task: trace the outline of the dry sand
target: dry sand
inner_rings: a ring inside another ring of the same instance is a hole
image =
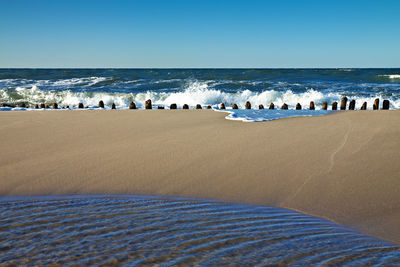
[[[290,208],[329,219],[347,226],[355,227],[362,232],[395,242],[400,244],[400,111],[363,111],[343,112],[328,116],[285,119],[261,123],[247,123],[225,120],[226,114],[207,110],[120,110],[116,111],[62,111],[0,112],[0,195],[107,194],[138,194],[178,196],[215,199]]]

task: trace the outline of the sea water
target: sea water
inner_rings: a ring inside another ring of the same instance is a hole
[[[400,109],[400,69],[0,69],[0,103],[8,104],[17,106],[21,103],[26,103],[31,106],[42,103],[47,104],[58,103],[60,107],[68,106],[74,110],[80,102],[90,109],[96,109],[99,101],[103,100],[108,110],[114,102],[118,109],[127,109],[131,101],[135,102],[138,108],[143,108],[145,100],[151,99],[154,107],[161,106],[168,108],[170,104],[175,103],[180,107],[184,104],[188,104],[193,109],[198,103],[205,107],[210,105],[217,110],[220,103],[225,103],[226,107],[231,107],[235,103],[243,110],[246,101],[250,101],[254,108],[250,111],[242,111],[232,110],[233,114],[227,117],[247,121],[269,120],[267,115],[278,118],[296,116],[300,114],[296,112],[277,111],[275,116],[265,111],[256,111],[259,104],[263,104],[266,109],[272,101],[277,109],[284,103],[289,106],[289,110],[293,110],[296,104],[300,102],[304,109],[308,109],[310,101],[314,101],[317,111],[305,112],[301,111],[300,115],[310,116],[327,114],[323,111],[319,112],[323,102],[327,101],[331,110],[330,104],[335,101],[339,101],[344,96],[356,100],[356,109],[359,109],[363,102],[368,102],[367,109],[371,109],[375,98],[390,100],[390,109]],[[24,108],[2,107],[1,110],[27,110]]]
[[[76,264],[80,265],[173,266],[223,266],[227,265],[246,266],[294,265],[299,266],[364,266],[368,265],[400,266],[400,246],[355,232],[329,221],[286,209],[234,204],[204,200],[135,196],[74,196],[72,197],[54,197],[11,199],[0,200],[0,263],[18,266],[70,265]]]

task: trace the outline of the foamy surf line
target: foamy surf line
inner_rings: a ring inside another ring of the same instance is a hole
[[[269,121],[281,119],[285,118],[300,117],[322,116],[330,114],[334,112],[338,112],[339,111],[321,110],[269,110],[265,109],[261,110],[228,110],[213,109],[214,111],[221,112],[225,112],[230,114],[224,118],[226,119],[246,122],[256,122]]]
[[[400,109],[400,99],[397,94],[393,93],[389,95],[383,90],[364,92],[337,92],[333,90],[321,91],[310,89],[301,92],[297,92],[291,89],[280,90],[274,89],[270,89],[258,91],[244,90],[238,90],[235,92],[229,92],[214,88],[207,83],[195,82],[191,82],[187,87],[166,91],[149,90],[144,92],[117,92],[97,91],[79,92],[71,90],[44,90],[35,85],[26,87],[17,87],[13,89],[4,89],[0,88],[0,104],[2,103],[17,106],[23,103],[30,105],[38,104],[42,103],[47,104],[58,103],[59,106],[65,106],[76,107],[80,102],[85,106],[96,107],[99,101],[103,100],[105,105],[111,106],[113,103],[118,107],[128,107],[131,102],[135,102],[138,107],[143,107],[144,103],[147,99],[151,99],[154,105],[160,105],[166,107],[175,102],[179,107],[186,103],[191,107],[195,107],[197,104],[214,106],[224,102],[227,107],[235,103],[241,108],[243,108],[247,100],[254,104],[262,104],[273,103],[278,106],[286,103],[290,108],[294,108],[297,103],[305,105],[314,100],[316,110],[320,109],[323,102],[331,103],[335,101],[339,102],[342,97],[346,96],[351,100],[356,100],[356,108],[359,108],[363,102],[369,103],[366,109],[372,109],[372,104],[377,97],[382,102],[384,98],[390,100],[390,109]]]

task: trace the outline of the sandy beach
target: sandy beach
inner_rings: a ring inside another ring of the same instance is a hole
[[[357,229],[361,232],[400,244],[400,111],[362,111],[342,112],[327,116],[294,118],[258,123],[245,123],[223,119],[228,114],[206,110],[163,110],[59,111],[0,112],[0,196],[76,194],[135,194],[192,197],[289,208],[328,219]]]

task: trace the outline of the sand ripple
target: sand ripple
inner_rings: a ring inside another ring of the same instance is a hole
[[[219,265],[265,265],[274,264],[327,265],[342,264],[358,266],[368,264],[400,265],[400,247],[368,236],[362,235],[328,221],[284,209],[229,204],[218,202],[178,199],[164,199],[153,197],[78,197],[58,199],[27,199],[0,202],[0,263],[20,265],[76,264],[91,265],[96,264],[119,265]]]

